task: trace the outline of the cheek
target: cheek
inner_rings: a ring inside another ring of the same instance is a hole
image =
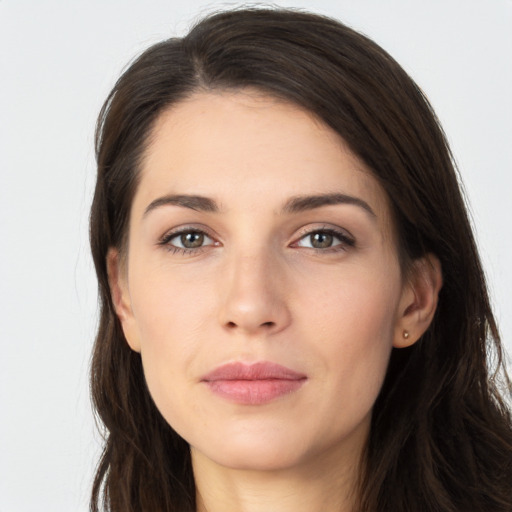
[[[311,333],[307,339],[316,341],[313,349],[319,354],[318,361],[326,367],[321,368],[325,375],[334,376],[330,383],[332,394],[338,394],[342,399],[363,407],[371,407],[380,389],[386,372],[393,341],[395,323],[400,296],[399,275],[397,271],[390,270],[388,276],[384,273],[345,273],[343,278],[332,280],[322,293],[317,292],[301,305],[303,312],[302,316],[309,319],[303,326]]]
[[[161,274],[153,276],[147,272],[142,278],[132,280],[133,311],[137,322],[141,344],[141,355],[147,384],[154,401],[168,422],[174,425],[180,418],[174,418],[175,413],[185,407],[190,413],[193,406],[183,391],[195,382],[198,376],[198,355],[211,348],[203,346],[213,340],[209,334],[213,309],[213,298],[204,285],[195,282],[177,283],[170,279],[162,279]]]
[[[154,351],[162,356],[169,352],[182,352],[193,351],[198,336],[205,328],[206,320],[213,314],[213,299],[209,284],[204,280],[200,281],[191,276],[171,272],[157,268],[153,273],[150,269],[142,275],[133,277],[131,291],[133,312],[140,330],[141,341],[147,350]]]
[[[345,340],[348,334],[358,339],[358,344],[374,344],[379,339],[388,339],[392,337],[394,324],[396,319],[401,290],[399,269],[391,265],[384,269],[382,264],[373,266],[368,265],[366,269],[348,267],[327,275],[322,280],[311,272],[310,282],[305,282],[302,287],[309,292],[302,295],[300,307],[302,311],[301,316],[309,319],[309,324],[322,330],[326,329],[332,332],[336,332]]]

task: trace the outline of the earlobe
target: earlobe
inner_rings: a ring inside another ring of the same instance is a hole
[[[110,291],[113,304],[117,315],[121,324],[127,342],[131,349],[140,353],[140,344],[137,332],[135,319],[133,314],[125,270],[121,261],[121,257],[117,249],[112,248],[108,250],[107,259],[107,268]]]
[[[439,293],[442,287],[442,271],[439,259],[433,254],[429,254],[414,261],[412,269],[404,287],[399,307],[399,317],[396,324],[393,347],[402,348],[413,345],[426,331],[432,322],[437,308]]]

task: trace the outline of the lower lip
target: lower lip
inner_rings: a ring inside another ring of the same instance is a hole
[[[222,397],[239,404],[252,405],[259,405],[267,403],[277,398],[291,393],[299,389],[306,379],[298,379],[294,380],[284,379],[265,379],[263,380],[226,380],[206,381],[207,385],[212,392]]]

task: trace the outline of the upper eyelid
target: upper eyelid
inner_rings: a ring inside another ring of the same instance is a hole
[[[296,241],[306,236],[310,235],[314,233],[323,232],[328,232],[349,238],[355,241],[355,237],[347,229],[336,226],[328,225],[324,224],[321,226],[319,226],[312,228],[303,227],[295,237]]]
[[[212,231],[205,226],[191,224],[193,225],[184,225],[172,228],[164,232],[164,234],[158,239],[161,241],[165,240],[169,240],[184,233],[188,233],[193,232],[201,233],[207,236],[212,239],[216,240],[218,239]]]

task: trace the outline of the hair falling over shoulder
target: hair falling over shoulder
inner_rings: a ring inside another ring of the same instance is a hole
[[[156,119],[163,110],[200,90],[229,90],[251,87],[306,108],[338,133],[373,172],[390,198],[398,230],[401,260],[404,267],[426,253],[434,253],[441,262],[444,282],[434,322],[420,341],[409,348],[394,349],[384,385],[376,403],[360,481],[359,512],[512,512],[512,423],[510,407],[511,387],[505,370],[498,330],[490,306],[486,284],[450,150],[435,115],[420,89],[385,51],[367,38],[333,19],[297,11],[274,9],[242,9],[211,15],[200,22],[183,38],[171,38],[152,47],[135,60],[116,83],[99,116],[96,140],[98,174],[90,221],[90,241],[99,284],[101,314],[91,367],[92,399],[104,431],[105,443],[92,491],[91,511],[130,512],[195,511],[195,488],[188,444],[163,420],[150,395],[145,382],[140,355],[129,349],[113,306],[105,264],[109,248],[125,249],[130,209],[138,181],[139,165]]]

